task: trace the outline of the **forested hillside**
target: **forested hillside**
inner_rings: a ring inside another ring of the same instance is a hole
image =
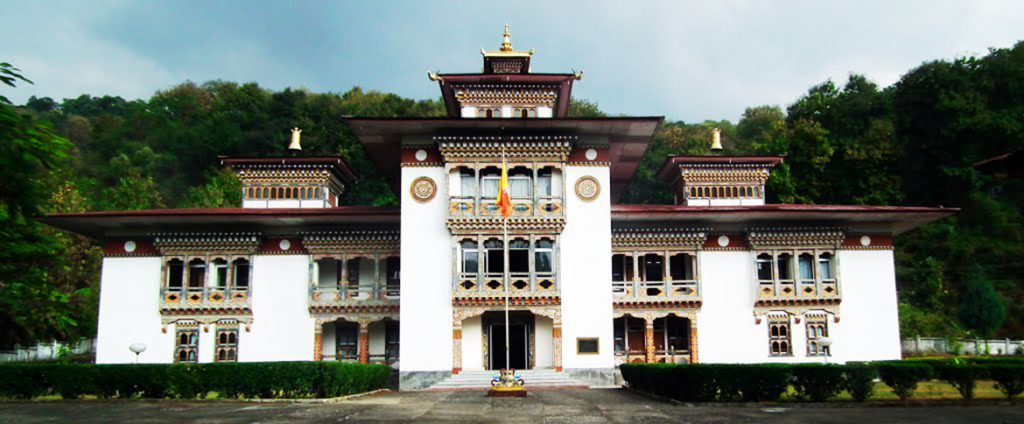
[[[739,121],[667,122],[659,131],[622,201],[630,203],[671,203],[671,191],[653,177],[667,154],[708,154],[711,128],[721,127],[727,154],[779,154],[787,157],[769,181],[770,201],[785,203],[927,205],[964,208],[961,214],[897,238],[898,281],[901,301],[901,329],[904,335],[956,336],[965,334],[1024,337],[1024,234],[1021,212],[1024,201],[1024,182],[979,173],[970,164],[1024,147],[1024,42],[1011,49],[994,50],[984,57],[931,62],[909,71],[894,86],[880,87],[856,73],[840,83],[827,81],[798,96],[789,107],[759,106],[748,108]],[[6,248],[0,251],[0,345],[37,340],[85,338],[94,335],[101,252],[94,242],[44,227],[30,219],[42,213],[156,208],[236,206],[240,202],[238,182],[231,174],[218,169],[217,155],[281,155],[288,143],[289,127],[301,127],[304,153],[342,154],[364,179],[345,193],[344,204],[395,205],[396,199],[342,121],[345,115],[388,117],[443,116],[444,110],[439,100],[417,101],[356,88],[342,94],[290,89],[271,91],[252,84],[213,81],[201,84],[189,82],[158,92],[146,101],[87,95],[60,101],[34,97],[20,107],[0,98],[0,177],[0,233]],[[573,116],[602,116],[597,104],[576,99],[569,110]],[[7,92],[27,83],[12,66],[0,67]]]

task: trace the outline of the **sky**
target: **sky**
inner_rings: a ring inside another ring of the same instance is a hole
[[[985,54],[992,47],[1009,47],[1024,38],[1024,1],[730,1],[599,1],[577,2],[535,1],[212,1],[30,1],[0,0],[0,61],[16,65],[35,85],[0,86],[0,92],[19,105],[33,95],[63,99],[85,94],[145,98],[186,80],[256,82],[267,88],[303,87],[316,92],[345,92],[355,85],[417,99],[440,98],[438,86],[427,79],[427,71],[478,72],[482,65],[480,49],[498,49],[504,24],[509,24],[516,50],[536,49],[531,65],[534,72],[584,71],[584,77],[574,85],[574,96],[594,101],[607,113],[641,116],[664,116],[671,121],[738,120],[746,107],[766,104],[788,106],[812,86],[830,79],[840,84],[852,73],[862,74],[884,87],[897,81],[902,74],[926,61]]]

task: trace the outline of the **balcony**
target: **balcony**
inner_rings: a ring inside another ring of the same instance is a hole
[[[462,196],[450,196],[449,219],[463,220],[481,218],[500,218],[500,211],[494,198],[481,198]],[[531,199],[512,199],[512,218],[559,218],[563,217],[562,198],[558,197],[541,197],[535,202]]]
[[[225,287],[161,287],[160,307],[162,311],[205,310],[229,310],[248,309],[250,305],[250,294],[247,287],[235,287],[231,288]]]
[[[320,285],[310,288],[310,308],[331,308],[355,306],[398,306],[400,299],[400,284],[397,280],[384,284],[364,283],[360,284]]]
[[[506,294],[503,273],[460,273],[452,296],[457,300],[503,300]],[[509,279],[508,294],[510,298],[521,299],[529,298],[534,299],[557,299],[559,295],[559,290],[554,273],[509,273]]]
[[[757,303],[763,304],[799,302],[800,303],[818,302],[827,303],[837,303],[841,299],[837,280],[833,279],[826,280],[802,280],[798,281],[788,280],[781,280],[777,282],[770,280],[762,280],[758,282],[758,288]]]
[[[612,281],[613,298],[615,302],[649,302],[672,301],[697,302],[701,300],[698,281],[693,280],[637,281]]]

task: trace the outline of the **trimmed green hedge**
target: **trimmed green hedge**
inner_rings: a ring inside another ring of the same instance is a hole
[[[149,364],[130,365],[54,364],[12,364],[0,365],[0,397],[25,399],[51,394],[58,394],[65,399],[78,398],[85,395],[95,395],[102,398],[174,398],[189,399],[205,397],[209,392],[217,392],[221,397],[236,398],[299,398],[343,396],[387,387],[392,371],[390,367],[379,365],[367,365],[330,362],[271,362],[267,363],[228,363],[159,365]]]
[[[991,378],[1008,399],[1024,393],[1024,358],[957,358],[917,360],[867,362],[851,362],[844,365],[829,364],[623,364],[620,368],[623,378],[632,388],[686,402],[729,401],[776,401],[792,386],[798,398],[816,401],[825,401],[845,390],[857,401],[864,401],[872,395],[876,378],[881,378],[902,401],[911,398],[919,382],[939,378],[949,383],[966,399],[972,399],[977,380]]]

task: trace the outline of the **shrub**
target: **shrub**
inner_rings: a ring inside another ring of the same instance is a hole
[[[777,401],[788,388],[791,378],[790,371],[792,366],[783,364],[755,364],[743,365],[737,364],[735,365],[711,365],[715,371],[715,377],[720,393],[720,400],[730,401],[739,399],[745,401]]]
[[[30,398],[54,392],[65,398],[74,398],[93,393],[102,398],[132,398],[138,396],[149,398],[174,397],[188,399],[205,396],[210,391],[217,391],[222,397],[288,397],[339,396],[387,387],[392,370],[388,366],[332,363],[328,362],[279,362],[273,363],[156,364],[134,365],[127,364],[107,365],[79,364],[14,364],[0,365],[0,397]]]
[[[207,386],[207,381],[202,377],[203,366],[194,364],[179,364],[169,366],[167,370],[167,381],[169,389],[173,396],[182,399],[192,399],[205,397],[209,390]]]
[[[96,370],[95,366],[87,364],[48,364],[38,366],[42,379],[48,387],[65,399],[75,399],[87,394],[92,394],[97,392],[96,381]]]
[[[1001,391],[1010,400],[1024,391],[1024,364],[993,364],[987,366],[990,378],[995,381],[995,387]]]
[[[0,396],[4,397],[26,399],[47,394],[48,388],[42,375],[40,365],[30,364],[12,364],[8,365],[0,365]]]
[[[843,386],[857,402],[862,402],[872,395],[875,385],[874,380],[878,377],[878,372],[875,366],[869,363],[860,363],[853,362],[845,364]]]
[[[917,361],[886,361],[877,363],[877,368],[882,381],[886,383],[901,400],[905,400],[911,397],[916,389],[919,382],[932,378],[933,372],[932,367],[925,363],[921,363]]]
[[[985,377],[987,366],[968,363],[939,363],[932,365],[938,377],[952,385],[960,394],[965,399],[972,399],[974,396],[974,390],[976,385],[976,381]]]
[[[674,381],[676,386],[672,397],[677,400],[691,402],[706,402],[714,400],[718,392],[718,386],[714,367],[695,365],[676,365],[672,370],[671,380]]]
[[[793,386],[800,398],[821,402],[838,394],[843,389],[845,367],[837,365],[813,364],[792,365]]]

